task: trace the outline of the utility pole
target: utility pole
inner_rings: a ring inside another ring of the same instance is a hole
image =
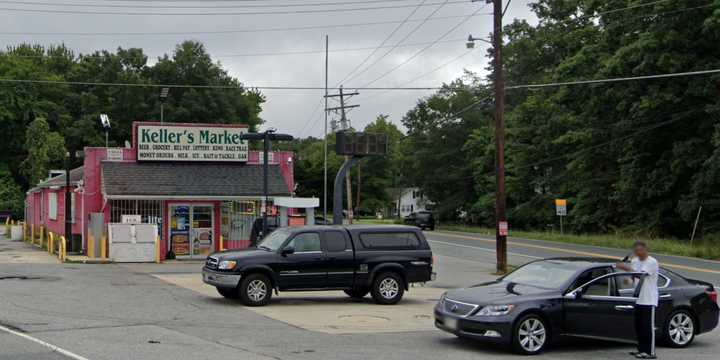
[[[328,158],[328,76],[329,54],[329,38],[326,34],[325,39],[325,77],[324,112],[324,151],[323,156],[324,162],[323,171],[324,175],[323,180],[323,218],[327,223],[327,200],[328,176],[327,172]]]
[[[508,230],[506,212],[505,180],[504,137],[504,85],[502,55],[502,45],[503,40],[502,29],[502,23],[503,11],[502,0],[485,0],[493,2],[494,31],[493,29],[494,65],[495,116],[496,173],[496,251],[497,271],[500,273],[507,273],[507,232]]]
[[[345,93],[342,85],[341,84],[338,94],[328,95],[325,97],[339,97],[340,101],[340,106],[327,109],[330,111],[340,111],[340,130],[350,130],[350,125],[349,121],[347,118],[347,109],[359,107],[359,105],[346,105],[346,97],[349,97],[360,94],[357,92]],[[349,223],[352,223],[353,218],[352,201],[352,191],[350,174],[346,173],[347,211]],[[347,155],[344,160],[348,161],[349,157]]]

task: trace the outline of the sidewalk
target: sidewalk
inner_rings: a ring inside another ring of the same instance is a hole
[[[4,236],[0,236],[0,264],[26,264],[30,263],[37,264],[57,264],[58,260],[56,257],[49,254],[45,251],[39,248],[21,241],[13,241]]]

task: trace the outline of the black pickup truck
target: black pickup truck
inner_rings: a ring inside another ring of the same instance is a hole
[[[370,293],[378,304],[394,304],[400,301],[409,284],[431,281],[433,277],[433,258],[431,250],[423,234],[418,228],[407,226],[373,226],[351,225],[347,226],[312,226],[281,228],[271,233],[255,248],[219,252],[208,256],[202,272],[204,282],[215,287],[221,295],[227,298],[239,299],[245,304],[251,306],[261,306],[269,303],[273,291],[307,290],[344,290],[346,294],[354,298],[361,298]]]

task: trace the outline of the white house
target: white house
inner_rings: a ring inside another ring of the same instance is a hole
[[[413,187],[399,189],[395,203],[396,207],[395,210],[395,214],[404,217],[414,212],[427,211],[431,211],[434,203],[426,198],[419,188]]]

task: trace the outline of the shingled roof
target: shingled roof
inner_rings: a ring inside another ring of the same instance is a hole
[[[102,162],[103,191],[108,196],[130,195],[147,196],[205,196],[209,197],[224,196],[257,196],[263,194],[263,181],[262,166],[241,164],[193,163],[170,163]],[[276,196],[288,196],[290,192],[278,165],[270,165],[268,180],[269,195]]]
[[[61,187],[66,185],[65,174],[63,174],[54,177],[40,182],[33,188],[29,191],[36,191],[42,188],[46,188],[55,186],[59,186]],[[81,166],[74,169],[70,170],[70,181],[71,185],[76,185],[79,181],[83,179],[83,167]]]

